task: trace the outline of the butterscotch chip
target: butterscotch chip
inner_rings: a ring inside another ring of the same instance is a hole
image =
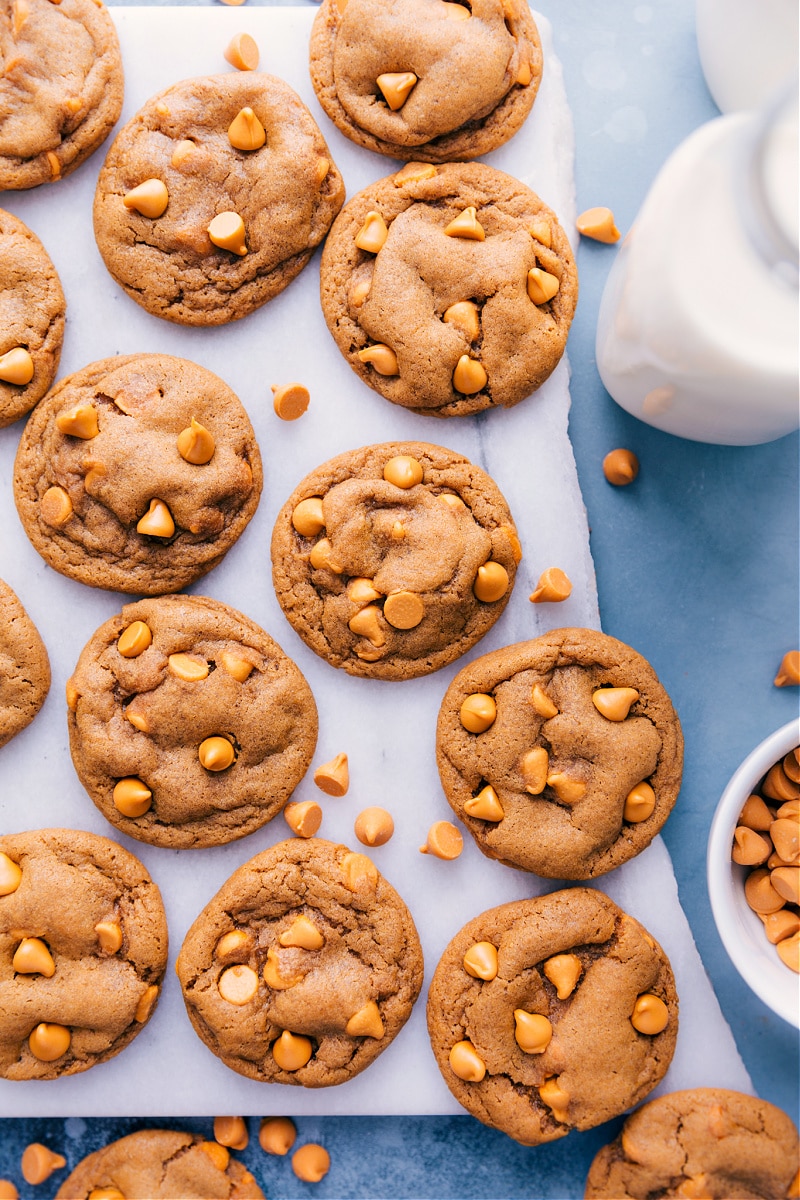
[[[257,69],[260,56],[258,46],[252,36],[246,33],[238,33],[232,38],[224,52],[225,59],[238,70],[253,71]]]
[[[275,413],[283,420],[292,421],[297,419],[306,412],[310,401],[310,395],[307,388],[299,382],[272,387],[273,395],[273,405]]]
[[[521,127],[534,102],[542,71],[542,51],[535,23],[526,4],[488,0],[468,6],[411,0],[396,8],[376,0],[324,0],[312,28],[310,47],[311,79],[321,107],[347,138],[368,149],[396,158],[410,157],[428,163],[474,158],[502,145]],[[451,15],[462,18],[455,27]]]
[[[266,1153],[283,1156],[292,1148],[296,1139],[297,1131],[293,1121],[289,1117],[263,1118],[259,1130],[259,1144]]]
[[[787,1197],[797,1169],[798,1133],[791,1119],[781,1109],[757,1097],[719,1088],[697,1088],[667,1094],[647,1103],[627,1118],[619,1137],[598,1152],[590,1167],[585,1190],[586,1200],[629,1200],[644,1196],[675,1197]]]
[[[279,602],[297,633],[320,657],[354,675],[395,680],[415,677],[438,669],[464,653],[494,624],[510,598],[516,572],[512,519],[504,498],[492,479],[462,456],[442,447],[418,441],[366,446],[331,459],[301,481],[280,512],[272,536],[273,581]],[[479,596],[475,590],[479,570],[491,563],[497,577],[502,570],[508,586]],[[306,523],[304,505],[314,500],[314,519]],[[456,504],[441,502],[444,496],[456,497]]]
[[[327,325],[344,358],[362,381],[393,403],[426,415],[445,417],[474,414],[493,407],[513,407],[537,390],[551,374],[562,357],[577,298],[577,273],[569,241],[552,210],[534,192],[514,178],[482,163],[452,163],[436,168],[432,177],[394,175],[375,182],[351,198],[336,218],[323,248],[321,267],[321,303]],[[368,216],[375,214],[388,231],[375,250],[360,249],[358,238]],[[528,273],[534,270],[551,282],[547,297],[529,294]],[[549,247],[532,236],[529,227],[545,219],[552,233]],[[468,301],[474,306],[470,319],[451,319],[454,302]],[[374,359],[373,347],[389,348],[392,369]]]
[[[177,591],[213,568],[245,529],[258,504],[262,482],[261,458],[250,421],[239,399],[217,375],[187,360],[155,354],[117,357],[98,361],[61,380],[38,405],[25,427],[16,457],[14,477],[15,502],[25,530],[37,551],[56,570],[89,585],[142,595]],[[199,465],[195,454],[185,459],[176,444],[193,419],[213,436],[215,448],[211,459]],[[88,403],[96,410],[99,433],[89,441],[59,429],[58,417]],[[42,500],[54,488],[62,489],[72,509],[68,522],[56,526],[49,524]]]
[[[639,462],[637,457],[631,450],[620,448],[609,452],[603,459],[603,472],[608,482],[615,486],[626,486],[635,480],[639,471]]]
[[[152,314],[185,326],[219,325],[241,318],[273,298],[298,275],[326,234],[345,197],[342,181],[321,133],[305,104],[288,84],[273,76],[249,69],[181,81],[150,99],[116,136],[99,176],[94,203],[94,227],[99,251],[111,275],[131,298]],[[170,195],[166,211],[155,220],[126,209],[121,201],[132,179],[158,175]],[[249,108],[266,134],[264,141],[228,135],[238,115]],[[234,213],[243,227],[229,240],[230,229],[218,235],[215,220]],[[196,148],[187,154],[177,152],[189,140]],[[324,158],[328,165],[320,178],[319,165]]]
[[[327,1173],[330,1168],[330,1155],[324,1147],[315,1143],[306,1143],[295,1151],[292,1157],[292,1168],[297,1177],[306,1182],[316,1183],[320,1181]]]
[[[422,955],[413,920],[401,898],[373,866],[373,886],[350,888],[343,878],[342,861],[351,853],[343,846],[319,839],[290,839],[262,852],[236,870],[191,926],[175,963],[190,1020],[201,1039],[229,1067],[241,1074],[262,1081],[316,1087],[338,1084],[364,1070],[396,1036],[407,1019],[422,984]],[[257,995],[249,1005],[233,1006],[221,999],[217,982],[222,968],[213,951],[221,935],[235,926],[251,932],[253,948],[243,964],[258,972],[268,947],[283,984],[273,987],[261,973]],[[384,1030],[379,1038],[374,1020],[370,1022],[371,1033],[346,1031],[353,1017],[373,1003]],[[302,917],[323,937],[319,945],[298,944],[293,932]]]
[[[576,227],[582,236],[605,243],[612,244],[618,241],[621,235],[616,225],[614,215],[608,207],[602,206],[597,206],[584,211],[578,217],[576,221]]]
[[[31,1143],[24,1149],[21,1160],[21,1168],[23,1176],[26,1182],[33,1185],[38,1185],[46,1181],[55,1172],[66,1166],[66,1159],[42,1143]]]
[[[678,1023],[678,1004],[671,967],[662,949],[639,924],[598,890],[578,887],[493,908],[466,924],[448,945],[435,970],[428,997],[427,1017],[432,1049],[445,1082],[455,1097],[473,1116],[528,1146],[561,1138],[573,1129],[586,1130],[611,1119],[642,1099],[664,1077],[675,1048]],[[631,1025],[631,1009],[639,993],[656,994],[666,1005],[669,1020],[662,1032],[645,1036]],[[560,1000],[544,969],[556,953],[571,953],[581,960],[582,971],[571,993]],[[497,948],[498,974],[480,978],[465,968],[464,958],[476,944],[488,943]],[[452,1053],[465,1044],[485,1071],[459,1073],[453,1066]],[[601,1057],[605,1068],[598,1074],[596,1057]]]
[[[420,847],[420,851],[448,861],[459,857],[463,848],[463,838],[458,828],[448,821],[440,821],[434,823],[428,831],[426,843]]]
[[[160,1129],[145,1129],[129,1135],[90,1154],[77,1165],[56,1194],[55,1200],[73,1200],[77,1197],[101,1196],[116,1200],[133,1200],[137,1197],[159,1200],[180,1197],[184,1200],[207,1200],[211,1197],[234,1197],[238,1200],[264,1200],[264,1194],[251,1172],[233,1154],[220,1155],[219,1161],[208,1148],[215,1145],[199,1134]],[[124,1191],[116,1188],[105,1191],[111,1179],[123,1185]],[[216,1145],[216,1151],[222,1151],[224,1146]]]
[[[314,801],[303,801],[301,802],[287,804],[283,811],[285,820],[294,834],[301,837],[310,837],[316,834],[322,822],[322,808]]]
[[[317,787],[328,795],[340,797],[347,793],[349,786],[349,767],[348,756],[344,753],[339,753],[330,761],[317,767],[314,772],[313,778]]]
[[[676,800],[682,776],[683,742],[678,716],[655,673],[641,655],[623,643],[597,631],[567,628],[476,658],[456,675],[442,699],[437,726],[437,762],[445,796],[486,856],[548,878],[585,880],[604,874],[642,851],[664,824]],[[465,725],[463,711],[477,697],[487,697],[496,710],[491,724]],[[495,791],[503,816],[491,822],[474,814],[474,801],[489,785]],[[625,719],[610,719],[597,708],[592,696],[619,691],[627,707]]]
[[[51,680],[48,654],[36,627],[13,590],[0,579],[0,746],[4,745],[32,721],[40,709],[48,693]]]
[[[20,876],[16,890],[4,895],[0,907],[0,934],[11,955],[18,950],[22,960],[0,986],[0,1076],[9,1079],[49,1079],[81,1072],[123,1050],[144,1025],[138,1010],[143,997],[160,984],[167,962],[167,926],[159,891],[138,859],[110,839],[83,831],[48,829],[0,837],[0,852],[18,865]],[[121,925],[124,937],[115,953],[101,952],[97,929],[113,919]],[[36,929],[36,940],[45,951],[32,963],[20,930]]]
[[[354,828],[355,835],[361,843],[368,846],[380,846],[389,841],[394,831],[394,822],[390,813],[381,807],[373,806],[360,811],[355,821]]]

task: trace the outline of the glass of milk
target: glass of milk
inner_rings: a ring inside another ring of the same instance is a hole
[[[596,343],[597,366],[604,384],[614,399],[631,414],[664,431],[696,441],[744,446],[774,440],[796,429],[800,423],[798,392],[798,109],[796,78],[762,110],[727,114],[702,125],[674,151],[657,176],[611,270],[600,305]]]
[[[767,101],[776,85],[796,72],[798,65],[798,0],[695,0],[695,26],[700,61],[708,87],[717,106],[725,113],[759,107]]]

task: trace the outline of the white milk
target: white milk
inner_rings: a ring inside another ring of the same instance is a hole
[[[798,0],[696,0],[696,32],[699,55],[706,82],[717,105],[723,113],[756,108],[764,104],[778,84],[798,69]]]
[[[735,445],[771,441],[798,428],[798,295],[797,274],[798,136],[796,92],[772,110],[768,120],[757,114],[731,114],[706,123],[681,144],[661,169],[612,267],[600,305],[596,345],[597,368],[609,393],[629,413],[664,431],[698,441]]]

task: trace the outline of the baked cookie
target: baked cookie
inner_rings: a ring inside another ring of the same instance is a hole
[[[321,1087],[345,1082],[369,1066],[396,1036],[408,1018],[421,987],[423,974],[422,952],[413,920],[403,901],[366,856],[325,840],[294,838],[262,852],[235,871],[189,929],[175,964],[190,1020],[202,1041],[229,1067],[243,1075],[265,1082]]]
[[[123,71],[117,33],[107,7],[92,0],[5,0],[0,9],[0,147],[0,189],[25,189],[57,180],[73,171],[102,144],[120,115],[123,98]]]
[[[753,1096],[719,1088],[697,1088],[664,1095],[645,1104],[628,1117],[617,1140],[599,1151],[592,1163],[586,1183],[585,1200],[645,1200],[649,1197],[703,1197],[712,1200],[777,1200],[792,1195],[791,1187],[798,1170],[798,1133],[791,1119],[774,1105]]]
[[[41,241],[22,221],[7,211],[0,209],[0,383],[0,428],[7,426],[29,411],[50,388],[58,368],[64,335],[66,303],[58,274]]]
[[[427,674],[451,662],[477,642],[499,618],[510,596],[521,551],[511,515],[499,488],[485,472],[451,450],[421,442],[395,442],[364,447],[340,455],[316,469],[301,482],[280,511],[272,535],[273,583],[285,615],[301,638],[326,661],[356,676],[396,680]]]
[[[129,836],[148,843],[176,848],[216,846],[250,834],[280,812],[309,766],[316,744],[318,721],[313,694],[298,668],[255,622],[219,601],[196,596],[172,595],[130,604],[100,627],[83,650],[67,687],[70,748],[78,777],[105,818]]]
[[[497,650],[471,662],[453,680],[442,701],[437,726],[437,764],[446,798],[486,856],[547,878],[585,880],[607,873],[645,849],[666,821],[678,795],[682,776],[683,738],[677,714],[652,668],[641,655],[620,641],[592,629],[556,629],[539,638]]]
[[[323,0],[312,27],[310,46],[310,76],[321,107],[344,135],[363,147],[396,158],[414,157],[432,163],[476,158],[502,145],[519,129],[532,108],[542,74],[542,52],[537,28],[526,0],[474,0],[464,5],[440,0]]]
[[[0,836],[0,1008],[0,1075],[10,1080],[49,1079],[81,1072],[116,1055],[137,1035],[154,1011],[167,961],[167,928],[160,892],[138,858],[111,840],[85,831],[46,829]]]
[[[264,1194],[253,1175],[219,1143],[211,1142],[196,1134],[160,1129],[144,1129],[128,1135],[90,1154],[77,1165],[56,1193],[56,1200],[75,1200],[93,1196],[131,1200],[172,1200],[175,1196],[187,1200],[263,1200]]]
[[[60,381],[38,405],[23,431],[15,462],[14,496],[22,524],[35,549],[56,570],[87,585],[129,593],[152,595],[179,590],[214,568],[241,534],[257,508],[262,485],[261,458],[250,421],[237,395],[218,377],[196,363],[162,354],[111,357],[94,363]]]
[[[37,630],[14,591],[0,579],[0,746],[4,745],[31,722],[41,707],[48,693],[51,680],[48,653]]]
[[[302,101],[286,83],[267,74],[245,71],[181,81],[150,99],[115,138],[99,176],[94,203],[94,227],[99,250],[111,275],[135,301],[152,314],[184,325],[217,326],[245,316],[281,292],[309,261],[344,201],[344,185],[319,129]]]
[[[437,167],[411,163],[396,174],[370,185],[350,200],[336,219],[323,249],[321,268],[321,299],[324,318],[342,354],[361,379],[391,402],[423,414],[444,417],[474,414],[490,407],[513,407],[542,385],[562,358],[577,299],[577,274],[570,244],[553,211],[528,187],[504,173],[480,163],[454,164]]]
[[[432,1048],[445,1082],[458,1101],[475,1117],[526,1145],[535,1145],[604,1123],[642,1099],[664,1076],[674,1053],[678,1021],[678,1004],[671,967],[663,951],[643,927],[601,892],[586,888],[573,888],[491,909],[468,923],[450,942],[437,967],[429,990],[427,1013]]]

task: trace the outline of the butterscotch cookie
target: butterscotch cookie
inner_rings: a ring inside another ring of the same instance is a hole
[[[0,77],[0,189],[25,189],[60,179],[75,169],[102,144],[120,115],[123,98],[123,72],[117,33],[107,7],[90,0],[3,0],[0,10],[0,60],[3,68]]]
[[[528,187],[504,173],[480,163],[434,166],[412,163],[396,174],[373,183],[350,200],[336,219],[324,247],[321,268],[321,299],[324,318],[343,356],[361,379],[391,402],[424,414],[442,417],[468,415],[493,407],[512,407],[543,385],[562,357],[577,298],[577,274],[569,242],[553,211]]]
[[[35,626],[14,591],[0,579],[0,746],[4,745],[31,722],[43,704],[49,690],[51,678],[47,650]]]
[[[475,0],[465,5],[434,0],[324,0],[313,24],[310,45],[310,77],[322,108],[343,134],[361,146],[395,158],[412,157],[434,163],[478,157],[503,144],[518,130],[532,108],[542,73],[542,52],[537,28],[526,0]]]
[[[247,71],[181,81],[150,99],[115,138],[99,176],[94,203],[94,227],[99,250],[110,273],[130,297],[152,314],[181,324],[211,326],[242,318],[275,296],[297,276],[325,235],[345,196],[342,180],[318,127],[297,94],[279,78]]]
[[[54,569],[90,586],[149,595],[179,590],[213,568],[242,533],[256,509],[262,486],[261,458],[250,421],[238,397],[220,378],[195,363],[162,354],[145,354],[102,359],[61,380],[39,404],[23,431],[15,462],[14,495],[22,525],[35,548]]]
[[[56,1200],[76,1200],[97,1195],[105,1200],[170,1200],[175,1197],[185,1200],[263,1200],[264,1194],[253,1175],[221,1145],[196,1134],[160,1129],[144,1129],[128,1135],[90,1154],[77,1165],[56,1193]]]
[[[197,1034],[229,1068],[259,1081],[320,1087],[341,1083],[367,1068],[392,1041],[407,1020],[421,987],[423,974],[422,952],[413,919],[400,896],[366,856],[325,840],[293,838],[260,853],[233,873],[188,931],[175,965],[188,1013]]]
[[[791,1188],[798,1171],[798,1133],[791,1119],[777,1107],[756,1097],[720,1088],[696,1088],[664,1095],[645,1104],[628,1117],[618,1138],[598,1152],[590,1168],[585,1191],[586,1200],[644,1200],[648,1197],[702,1197],[715,1200],[780,1200],[793,1194]]]
[[[0,372],[0,428],[7,426],[29,411],[50,388],[58,368],[64,335],[66,303],[58,274],[41,241],[24,223],[12,214],[0,209]]]
[[[499,618],[510,596],[521,551],[510,512],[497,486],[484,471],[451,450],[421,442],[395,442],[364,447],[338,456],[316,469],[301,482],[280,511],[272,536],[273,583],[284,613],[302,639],[322,658],[354,675],[395,680],[427,674],[452,661],[478,641]]]
[[[451,941],[436,968],[428,996],[428,1027],[433,1051],[444,1079],[454,1096],[473,1116],[528,1146],[561,1138],[574,1129],[585,1130],[613,1118],[643,1098],[664,1076],[673,1055],[677,1035],[678,1004],[671,967],[662,949],[637,921],[620,910],[606,895],[593,889],[573,888],[491,909],[468,923]]]
[[[112,840],[88,832],[64,829],[45,829],[0,837],[0,1014],[0,1075],[10,1080],[49,1079],[81,1072],[116,1055],[137,1035],[154,1011],[167,961],[167,928],[160,892],[139,860]]]
[[[106,819],[134,839],[169,847],[201,847],[225,843],[251,833],[280,812],[309,766],[315,748],[318,723],[313,694],[298,668],[255,622],[221,602],[197,596],[174,595],[132,603],[100,627],[83,650],[67,687],[70,750],[81,782]]]
[[[616,639],[592,629],[555,629],[540,638],[497,650],[471,662],[453,680],[442,701],[437,726],[437,763],[445,796],[486,856],[548,878],[587,879],[604,874],[642,851],[663,826],[677,798],[682,777],[683,741],[679,719],[655,672],[640,654]]]

